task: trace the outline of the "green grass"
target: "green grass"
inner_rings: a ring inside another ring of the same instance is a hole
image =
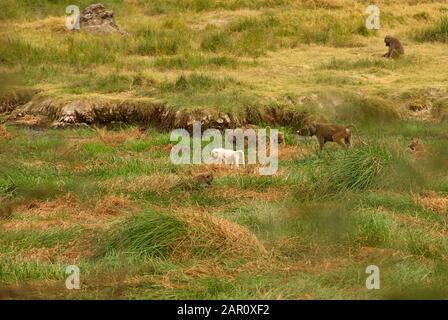
[[[224,56],[209,57],[205,55],[199,55],[185,54],[185,55],[173,57],[162,57],[155,59],[154,66],[162,70],[180,69],[181,70],[193,70],[206,67],[219,67],[236,68],[242,63],[237,59],[232,57]]]
[[[433,26],[425,28],[424,30],[421,30],[415,34],[414,39],[420,42],[440,42],[444,43],[448,42],[448,16],[444,15]]]
[[[312,188],[319,197],[326,196],[330,196],[336,194],[345,194],[353,191],[364,190],[370,188],[374,185],[376,179],[383,173],[385,168],[392,157],[389,151],[383,146],[367,146],[344,152],[340,152],[333,155],[328,154],[324,155],[322,160],[319,161],[322,168],[317,174],[313,179],[315,183]]]
[[[36,129],[4,124],[10,114],[0,114],[0,296],[8,298],[103,299],[342,299],[447,298],[448,258],[446,199],[448,195],[446,125],[446,20],[437,1],[399,3],[405,10],[395,10],[399,2],[381,4],[381,29],[402,39],[407,54],[393,61],[380,57],[385,51],[382,32],[368,31],[364,25],[366,3],[343,0],[337,1],[233,0],[103,1],[114,13],[118,25],[126,34],[91,35],[85,32],[69,33],[63,29],[65,1],[3,1],[0,5],[0,61],[2,68],[0,87],[0,110],[8,110],[31,101],[47,111],[49,101],[57,105],[80,101],[91,107],[131,105],[140,108],[157,106],[215,113],[233,113],[249,123],[281,129],[286,135],[286,146],[280,149],[279,170],[275,176],[260,176],[256,167],[216,169],[211,186],[203,183],[195,176],[212,171],[211,167],[191,165],[181,166],[170,163],[170,134],[128,123],[107,124],[109,128]],[[330,142],[320,153],[316,139],[300,140],[295,133],[310,116],[321,122],[353,124],[353,149],[345,150]],[[64,291],[65,267],[74,264],[81,268],[81,290]],[[381,290],[365,289],[365,267],[378,264],[381,274]],[[426,151],[415,155],[406,149],[413,137],[421,138]],[[415,113],[407,107],[417,102],[433,108]],[[81,9],[90,3],[84,0],[78,3]]]
[[[186,235],[186,225],[180,220],[173,215],[163,214],[155,212],[147,212],[137,215],[135,215],[127,221],[121,226],[117,226],[113,235],[111,235],[104,249],[104,254],[108,254],[113,251],[120,251],[131,255],[167,258],[169,254],[173,251],[176,244],[179,241]]]
[[[357,60],[332,58],[328,63],[325,63],[321,66],[323,69],[338,70],[369,69],[374,71],[378,69],[387,69],[394,70],[405,67],[412,67],[419,63],[418,59],[414,56],[407,55],[399,59],[394,59],[388,60],[380,58],[361,58]]]

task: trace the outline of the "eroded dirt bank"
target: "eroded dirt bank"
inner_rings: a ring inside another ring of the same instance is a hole
[[[365,97],[354,95],[344,95],[328,97],[315,95],[301,97],[298,101],[293,101],[288,104],[262,105],[250,105],[233,112],[227,112],[214,109],[191,109],[178,107],[159,102],[139,100],[103,100],[82,98],[69,100],[46,96],[40,92],[28,91],[16,91],[3,96],[0,100],[0,121],[20,125],[47,128],[60,128],[95,125],[106,125],[119,123],[136,124],[146,128],[153,127],[160,131],[167,131],[177,128],[183,128],[191,131],[194,121],[200,121],[203,129],[212,128],[220,129],[241,127],[250,124],[260,124],[298,128],[311,118],[316,118],[320,120],[361,122],[370,119],[388,121],[392,119],[409,118],[425,121],[445,121],[445,117],[440,117],[433,107],[443,104],[443,94],[433,95],[415,108],[416,102],[412,100],[392,102],[386,99]]]
[[[309,114],[304,111],[293,110],[282,107],[248,106],[237,113],[206,109],[199,109],[193,110],[180,108],[161,103],[134,101],[92,101],[82,100],[64,101],[29,92],[23,93],[14,92],[7,96],[0,101],[0,111],[4,116],[4,121],[12,124],[32,126],[60,128],[90,125],[104,125],[116,123],[138,124],[145,127],[152,127],[164,132],[180,127],[191,131],[194,121],[201,121],[203,129],[212,128],[222,129],[239,127],[249,124],[258,124],[262,123],[291,126],[301,126]]]

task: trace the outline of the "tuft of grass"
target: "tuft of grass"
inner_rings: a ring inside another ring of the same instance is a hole
[[[437,42],[448,43],[448,15],[443,15],[436,24],[425,29],[418,31],[414,36],[414,40],[421,42]]]
[[[154,257],[167,258],[174,249],[177,244],[187,233],[186,224],[174,215],[165,214],[152,211],[148,211],[143,213],[135,215],[116,227],[113,232],[103,250],[105,255],[114,252],[124,252],[131,255],[135,255],[145,257]]]
[[[397,227],[396,222],[390,217],[378,211],[372,210],[365,210],[353,216],[354,220],[354,225],[356,228],[352,234],[350,235],[352,240],[362,245],[367,246],[381,247],[390,245],[394,231]]]
[[[238,225],[210,215],[188,214],[181,216],[151,211],[135,215],[114,227],[107,238],[106,242],[100,253],[100,256],[122,253],[132,256],[144,258],[160,258],[167,259],[173,256],[179,259],[184,259],[193,256],[199,257],[216,256],[252,256],[266,251],[251,232]]]
[[[173,55],[177,54],[182,50],[188,49],[190,47],[187,29],[178,29],[174,30],[166,29],[162,29],[156,26],[150,26],[140,29],[135,32],[136,37],[130,46],[129,53],[133,54],[154,56],[161,55]]]
[[[0,241],[2,249],[1,252],[5,250],[11,252],[34,248],[50,248],[59,245],[61,248],[69,246],[71,242],[82,234],[83,229],[79,227],[74,227],[67,229],[60,228],[47,230],[4,230],[0,232]]]
[[[203,91],[212,89],[217,90],[222,90],[228,87],[238,83],[233,79],[228,77],[221,79],[216,79],[200,73],[194,73],[187,76],[185,75],[181,75],[173,82],[166,82],[161,84],[161,90],[169,92],[190,92]]]
[[[447,122],[448,120],[448,98],[443,98],[436,101],[431,111],[431,112],[435,118],[442,122]]]
[[[8,259],[3,259],[0,265],[0,280],[3,284],[14,283],[33,280],[44,280],[55,279],[62,280],[65,276],[64,271],[66,266],[58,263],[45,263],[37,261],[28,261],[15,257]]]
[[[339,152],[330,159],[324,159],[325,163],[322,163],[323,167],[314,178],[316,182],[314,183],[313,188],[319,195],[326,196],[333,196],[336,194],[346,193],[351,191],[364,190],[372,187],[377,177],[382,173],[384,168],[391,158],[391,154],[384,147],[378,146],[366,146],[345,152]]]
[[[335,117],[337,121],[345,123],[357,124],[361,124],[365,127],[377,125],[379,123],[397,123],[402,116],[400,112],[391,101],[383,98],[375,97],[364,97],[350,96],[343,105],[338,108]]]

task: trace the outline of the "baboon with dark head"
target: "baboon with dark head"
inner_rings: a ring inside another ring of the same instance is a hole
[[[297,131],[298,134],[302,136],[316,136],[319,142],[320,150],[322,150],[326,142],[334,142],[345,148],[352,146],[351,141],[351,132],[350,128],[355,126],[351,125],[347,125],[330,124],[311,122],[309,125]]]
[[[408,146],[411,152],[420,152],[424,151],[424,148],[422,143],[420,139],[414,137],[412,140],[410,145]]]
[[[205,184],[209,186],[212,185],[213,179],[214,181],[214,176],[213,172],[207,172],[209,173],[205,173],[197,175],[194,177],[196,181],[200,184]]]
[[[404,49],[401,43],[397,38],[387,35],[384,40],[385,43],[388,48],[388,50],[383,56],[383,57],[390,58],[396,58],[404,54]]]

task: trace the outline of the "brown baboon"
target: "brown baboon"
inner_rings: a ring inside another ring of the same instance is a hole
[[[284,133],[279,131],[278,134],[278,144],[285,145],[286,145]]]
[[[343,147],[351,147],[351,132],[350,128],[355,126],[351,125],[347,125],[328,124],[312,122],[308,126],[297,131],[298,134],[302,136],[316,136],[319,142],[320,150],[322,150],[326,142],[334,142],[338,144]]]
[[[383,57],[390,58],[396,58],[404,54],[404,49],[401,43],[397,38],[387,35],[384,40],[385,43],[388,48],[387,54],[386,52],[383,56]]]
[[[414,137],[412,140],[410,145],[408,146],[412,153],[413,152],[417,152],[424,151],[424,149],[423,145],[420,140],[420,139]]]
[[[195,176],[195,180],[202,184],[205,184],[210,186],[212,184],[214,177],[213,173],[211,171],[210,173],[206,173],[197,175]]]

